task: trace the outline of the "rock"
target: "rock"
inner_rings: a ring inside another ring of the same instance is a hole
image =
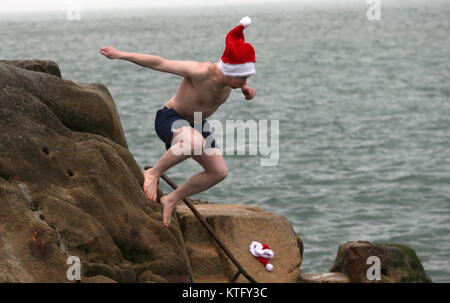
[[[116,281],[104,276],[100,275],[97,275],[93,277],[86,277],[81,281],[79,282],[86,283],[117,283]]]
[[[196,208],[205,218],[246,271],[258,282],[298,282],[302,276],[300,268],[303,248],[301,239],[297,236],[286,218],[266,211],[259,207],[242,205],[208,204],[196,204]],[[183,235],[188,254],[190,260],[195,282],[231,282],[238,270],[193,214],[187,206],[178,204],[176,211]],[[274,252],[275,257],[269,261],[274,267],[272,272],[267,271],[263,265],[249,253],[249,247],[252,241],[256,241],[267,244]],[[249,282],[241,274],[235,282]]]
[[[15,65],[15,66],[29,70],[34,71],[41,72],[53,75],[58,77],[61,78],[61,72],[59,67],[57,63],[53,61],[47,60],[0,60],[0,63],[9,64]]]
[[[81,261],[81,281],[134,282],[149,279],[171,282],[190,282],[192,276],[180,229],[175,216],[170,228],[163,228],[160,204],[148,202],[142,190],[143,177],[141,170],[127,149],[125,139],[113,100],[104,86],[95,84],[79,84],[47,74],[27,70],[11,64],[0,64],[0,282],[67,282],[66,272],[70,265],[65,264],[69,256],[78,256]]]
[[[167,283],[168,281],[162,277],[157,275],[156,275],[149,270],[144,272],[140,275],[139,282],[144,283]]]
[[[349,283],[350,281],[349,277],[346,274],[337,272],[331,272],[333,273],[312,274],[304,275],[303,274],[302,279],[304,283]]]
[[[11,111],[26,112],[41,124],[60,132],[74,131],[95,134],[105,137],[126,148],[127,145],[118,113],[115,105],[107,88],[101,84],[84,84],[61,79],[46,73],[31,72],[22,68],[18,68],[13,64],[0,64],[0,74],[1,98],[9,101]],[[47,117],[46,115],[56,116],[57,119]]]
[[[334,264],[329,271],[343,273],[347,275],[351,282],[365,283],[368,282],[403,283],[418,282],[431,282],[414,250],[404,245],[390,244],[374,244],[364,241],[348,242],[340,245],[337,254]],[[369,280],[367,277],[367,271],[376,263],[372,262],[368,262],[368,258],[372,256],[378,257],[380,261],[380,280]]]

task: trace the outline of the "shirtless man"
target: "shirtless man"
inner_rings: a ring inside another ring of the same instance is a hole
[[[168,60],[158,56],[143,54],[123,52],[118,50],[111,46],[101,48],[100,53],[110,59],[118,59],[127,60],[144,67],[163,72],[171,73],[183,77],[175,95],[157,113],[155,121],[155,129],[158,135],[165,144],[167,150],[153,167],[144,172],[145,180],[143,186],[144,192],[149,199],[156,202],[157,196],[157,183],[160,176],[171,167],[191,157],[203,167],[204,171],[193,176],[171,193],[162,197],[160,201],[163,207],[163,223],[165,227],[169,226],[173,210],[177,203],[185,198],[210,188],[224,179],[228,173],[226,165],[221,152],[216,146],[213,140],[209,147],[204,140],[211,134],[207,131],[200,132],[194,128],[194,112],[201,113],[203,120],[212,115],[229,96],[232,89],[240,88],[246,100],[251,100],[255,95],[255,90],[247,85],[247,78],[255,73],[255,53],[253,48],[249,43],[245,43],[243,29],[252,23],[249,17],[244,17],[238,26],[229,32],[226,38],[226,48],[218,63]],[[175,129],[172,124],[180,119],[188,122],[186,126]],[[202,154],[194,153],[199,147]],[[190,150],[190,153],[180,152]]]

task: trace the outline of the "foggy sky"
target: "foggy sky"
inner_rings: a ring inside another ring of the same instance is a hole
[[[267,3],[290,2],[294,3],[319,2],[337,3],[342,2],[365,2],[368,0],[280,0],[208,0],[124,0],[0,0],[0,13],[11,12],[28,12],[51,11],[59,11],[66,10],[70,3],[79,3],[81,9],[106,9],[129,8],[176,6],[189,6],[206,5],[211,6],[225,4],[230,5],[262,4]]]
[[[79,2],[81,9],[104,9],[127,8],[168,6],[180,6],[184,5],[191,6],[198,5],[231,4],[244,4],[267,3],[273,3],[277,0],[228,0],[226,1],[204,0],[125,0],[0,0],[0,10],[3,12],[11,11],[11,12],[40,11],[44,11],[65,10],[69,4]],[[291,0],[291,2],[300,2],[306,0]]]
[[[270,4],[284,3],[303,4],[309,3],[332,4],[345,4],[350,3],[358,5],[366,5],[367,1],[380,1],[382,5],[389,3],[402,3],[411,4],[436,2],[449,0],[0,0],[0,13],[17,12],[36,12],[59,11],[65,11],[68,7],[74,3],[78,3],[81,10],[102,9],[130,9],[135,8],[158,7],[184,6],[193,7],[200,5],[214,6],[225,5]]]

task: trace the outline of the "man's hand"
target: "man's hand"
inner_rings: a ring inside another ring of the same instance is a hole
[[[254,97],[256,93],[255,90],[247,85],[243,85],[241,89],[243,94],[244,94],[246,100],[250,100]]]
[[[106,57],[110,59],[115,59],[120,58],[121,54],[121,52],[117,50],[117,49],[112,46],[105,46],[107,47],[103,47],[100,49],[100,53]]]

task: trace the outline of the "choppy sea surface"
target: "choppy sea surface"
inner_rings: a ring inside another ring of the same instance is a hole
[[[261,166],[261,160],[269,156],[224,154],[230,175],[223,182],[195,197],[213,202],[257,205],[287,218],[304,242],[303,274],[326,272],[333,263],[339,244],[348,241],[390,242],[409,245],[416,251],[430,277],[436,282],[450,282],[450,17],[450,3],[445,1],[393,2],[382,1],[380,21],[368,21],[366,1],[356,1],[346,5],[307,4],[303,5],[275,5],[95,11],[81,11],[79,22],[68,20],[66,11],[43,14],[0,14],[0,59],[49,59],[58,62],[64,78],[78,82],[101,82],[110,90],[119,111],[130,150],[141,167],[155,163],[166,149],[154,132],[154,114],[174,93],[180,80],[177,76],[155,72],[124,61],[108,60],[98,53],[101,46],[112,45],[123,51],[156,54],[167,58],[216,62],[223,52],[225,35],[245,15],[251,16],[254,24],[245,31],[246,39],[256,48],[257,74],[247,81],[258,92],[254,100],[247,103],[237,89],[212,117],[226,125],[226,120],[261,121],[279,121],[279,160],[276,166]],[[166,172],[178,185],[202,168],[190,158]]]

